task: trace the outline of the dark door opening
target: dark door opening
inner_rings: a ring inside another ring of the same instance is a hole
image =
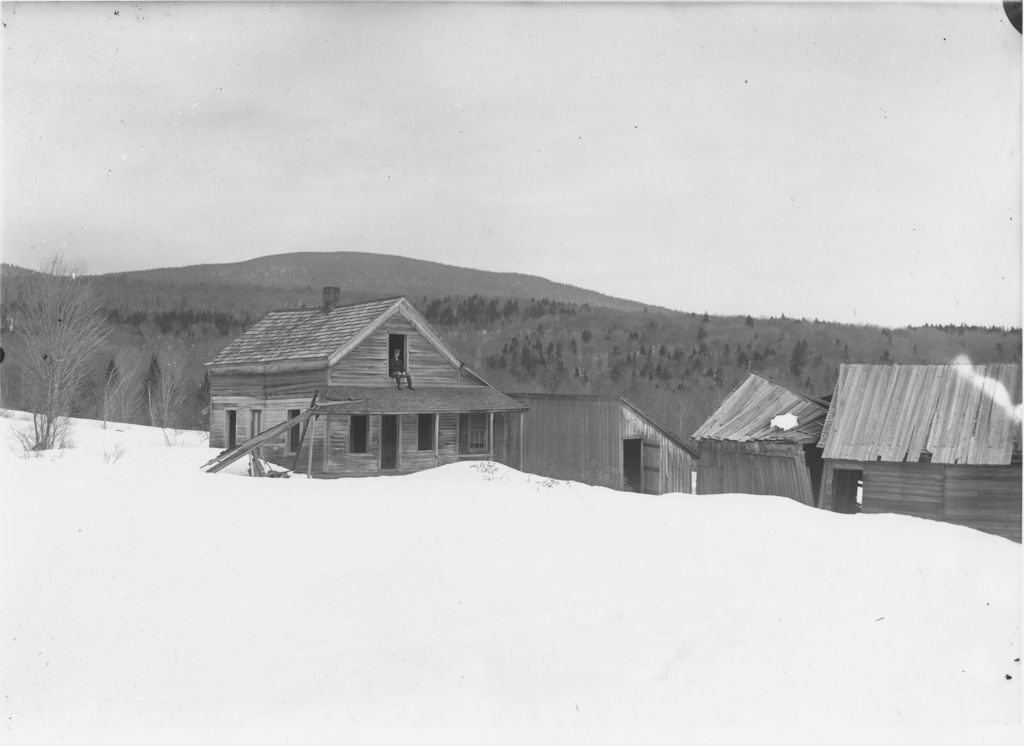
[[[397,469],[398,457],[398,422],[397,415],[381,415],[381,470],[392,470]]]
[[[642,492],[642,439],[623,439],[623,488],[628,491]]]
[[[861,508],[859,497],[863,483],[863,470],[837,469],[833,471],[832,494],[832,511],[843,513],[859,513]]]
[[[226,410],[227,447],[229,449],[234,449],[237,445],[237,414],[236,410]]]
[[[822,449],[814,445],[805,445],[804,449],[806,465],[809,471],[814,506],[817,506],[820,501],[820,486],[823,473],[824,463],[822,456]]]

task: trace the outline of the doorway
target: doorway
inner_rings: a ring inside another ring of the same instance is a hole
[[[642,439],[636,439],[623,439],[623,489],[629,491],[642,492]]]
[[[396,470],[398,465],[398,415],[381,415],[381,470]]]
[[[851,514],[860,512],[861,508],[859,497],[861,493],[863,482],[863,471],[848,469],[835,469],[833,473],[832,486],[832,511]]]
[[[226,410],[227,449],[234,449],[237,445],[237,410]]]

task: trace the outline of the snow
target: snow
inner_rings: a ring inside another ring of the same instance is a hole
[[[409,476],[338,480],[246,479],[244,461],[215,476],[198,469],[214,454],[203,433],[168,433],[154,428],[75,421],[70,449],[27,458],[3,448],[0,511],[0,743],[640,743],[688,740],[694,743],[1018,743],[1021,708],[1021,546],[962,527],[900,516],[828,514],[783,498],[737,495],[637,495],[547,479],[489,463],[456,464]],[[25,425],[22,413],[4,413],[0,425],[8,430]]]

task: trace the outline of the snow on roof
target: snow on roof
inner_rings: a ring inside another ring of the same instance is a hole
[[[701,427],[691,436],[697,440],[720,440],[736,442],[765,441],[775,441],[805,443],[817,443],[827,408],[822,401],[793,392],[756,374],[750,374],[722,403]],[[772,421],[781,415],[789,415],[796,418],[798,425],[785,429],[773,425]]]

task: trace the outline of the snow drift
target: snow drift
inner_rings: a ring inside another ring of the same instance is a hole
[[[524,474],[492,463],[463,463],[409,476],[326,481],[252,479],[197,470],[214,454],[201,434],[77,421],[72,449],[23,459],[11,448],[2,455],[0,696],[5,743],[86,743],[516,742],[593,743],[614,733],[636,743],[698,730],[698,742],[737,742],[735,733],[754,733],[749,742],[768,743],[773,729],[800,726],[820,742],[838,742],[854,723],[875,725],[891,740],[898,726],[939,726],[934,742],[962,742],[966,725],[1015,725],[1020,719],[1020,545],[970,529],[900,516],[849,516],[822,512],[779,497],[628,494]],[[979,744],[1012,738],[1011,729],[994,727]],[[19,427],[18,414],[6,413],[5,427]]]

